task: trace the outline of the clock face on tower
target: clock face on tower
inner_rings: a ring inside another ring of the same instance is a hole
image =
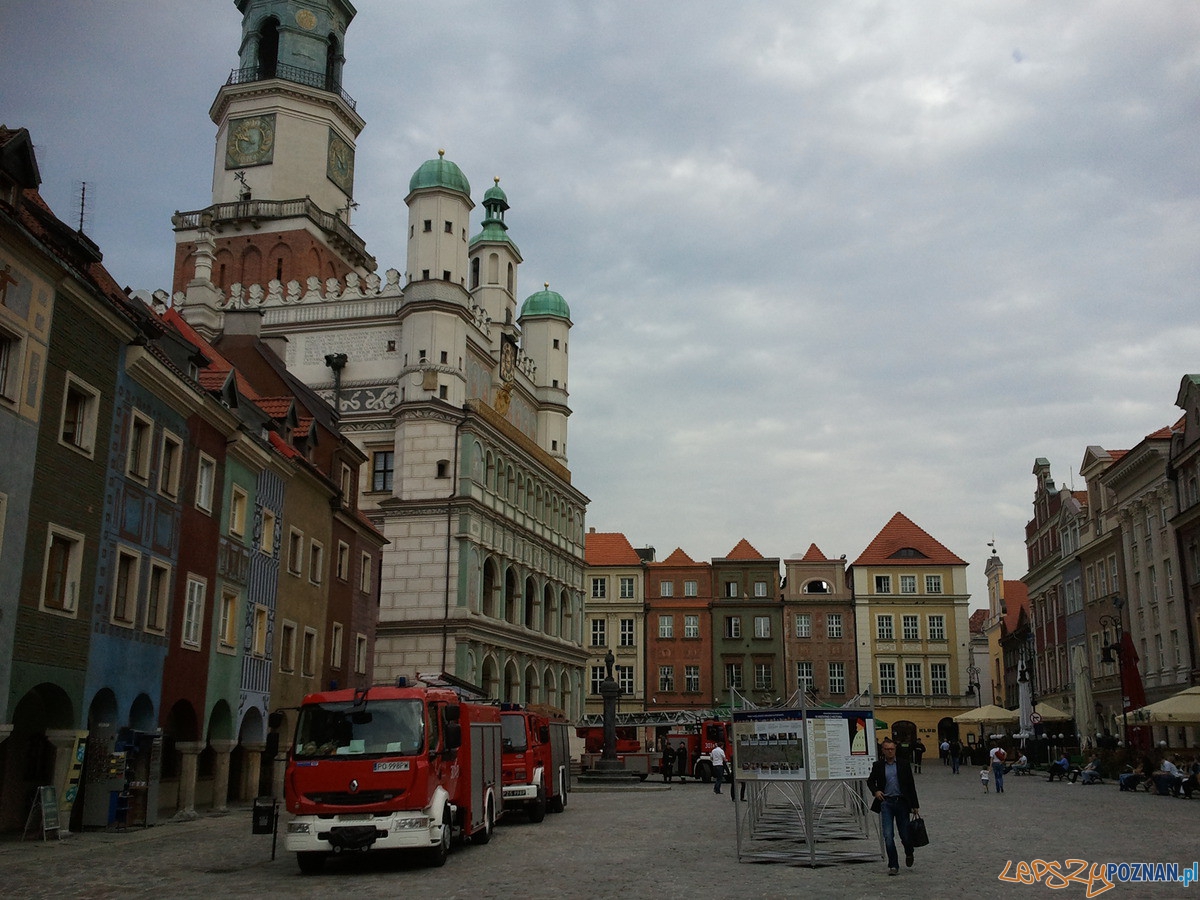
[[[352,196],[354,168],[354,149],[330,127],[328,141],[327,166],[327,177],[345,193],[348,197]]]
[[[229,170],[272,163],[275,140],[275,114],[263,115],[230,120],[228,125],[225,168]]]

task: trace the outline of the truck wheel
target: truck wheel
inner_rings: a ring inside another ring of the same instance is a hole
[[[543,787],[539,785],[537,789],[537,797],[527,805],[529,822],[540,823],[545,817],[547,809],[547,802]]]
[[[307,875],[315,875],[320,874],[323,868],[326,854],[322,852],[315,851],[297,852],[297,864],[302,874]]]
[[[712,768],[710,763],[706,761],[701,761],[696,765],[695,770],[696,777],[700,779],[702,783],[707,784],[711,782],[712,778]]]
[[[548,810],[552,813],[563,813],[566,803],[565,777],[561,769],[556,780],[556,794],[548,801]]]
[[[484,827],[472,837],[473,842],[477,844],[482,845],[489,843],[491,839],[495,823],[495,818],[493,801],[490,796],[487,801],[485,820]]]
[[[440,841],[426,852],[426,862],[431,867],[441,867],[445,865],[451,848],[452,826],[449,810],[444,810],[440,832]]]

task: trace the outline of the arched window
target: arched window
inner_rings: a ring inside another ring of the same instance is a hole
[[[510,294],[515,292],[515,270],[513,264],[510,262],[507,269],[507,289]]]
[[[479,286],[480,268],[480,261],[479,257],[476,257],[471,260],[470,279],[470,289],[473,290]]]
[[[258,47],[258,78],[263,79],[275,78],[278,60],[279,40],[279,20],[274,17],[269,17],[260,25]]]
[[[342,58],[340,45],[336,36],[331,33],[328,37],[326,60],[325,82],[326,81],[325,89],[332,92],[340,91]]]
[[[487,278],[489,284],[499,284],[499,255],[495,253],[491,253],[488,257],[488,269]]]

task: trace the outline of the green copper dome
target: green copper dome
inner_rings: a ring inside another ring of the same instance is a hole
[[[536,316],[554,316],[570,320],[570,312],[568,304],[560,294],[549,289],[548,283],[545,283],[545,289],[529,296],[523,303],[520,315],[521,318]]]
[[[409,191],[411,192],[422,189],[441,188],[457,191],[469,197],[470,193],[469,182],[459,167],[451,161],[444,158],[444,150],[439,150],[437,159],[428,160],[419,167],[410,180]]]

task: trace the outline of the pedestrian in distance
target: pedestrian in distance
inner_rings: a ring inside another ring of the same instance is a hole
[[[995,781],[995,792],[999,794],[1004,792],[1004,784],[1003,779],[1005,764],[1007,757],[1006,751],[997,744],[989,753],[989,757]]]
[[[923,757],[927,749],[919,737],[918,737],[914,745],[913,753],[914,755],[914,769],[916,773],[921,773]]]
[[[989,791],[989,769],[985,766],[979,773],[983,791],[986,795]]]
[[[960,773],[960,765],[962,753],[962,744],[957,738],[949,743],[949,755],[952,773],[956,775]]]
[[[725,777],[726,759],[726,755],[723,748],[720,744],[716,744],[711,751],[711,757],[714,781],[714,791],[717,795],[721,793],[721,784]]]
[[[897,758],[895,742],[886,737],[881,745],[882,757],[874,762],[866,784],[875,797],[871,809],[880,814],[881,831],[883,836],[887,858],[887,874],[894,876],[899,874],[899,865],[895,839],[897,830],[904,850],[906,867],[912,867],[914,863],[913,847],[909,837],[910,814],[919,813],[919,803],[911,766],[905,761]]]
[[[947,766],[950,765],[950,743],[947,739],[943,739],[939,746],[939,751],[943,764]]]
[[[668,741],[664,741],[662,753],[661,768],[664,783],[670,783],[674,769],[675,763],[675,750]]]

